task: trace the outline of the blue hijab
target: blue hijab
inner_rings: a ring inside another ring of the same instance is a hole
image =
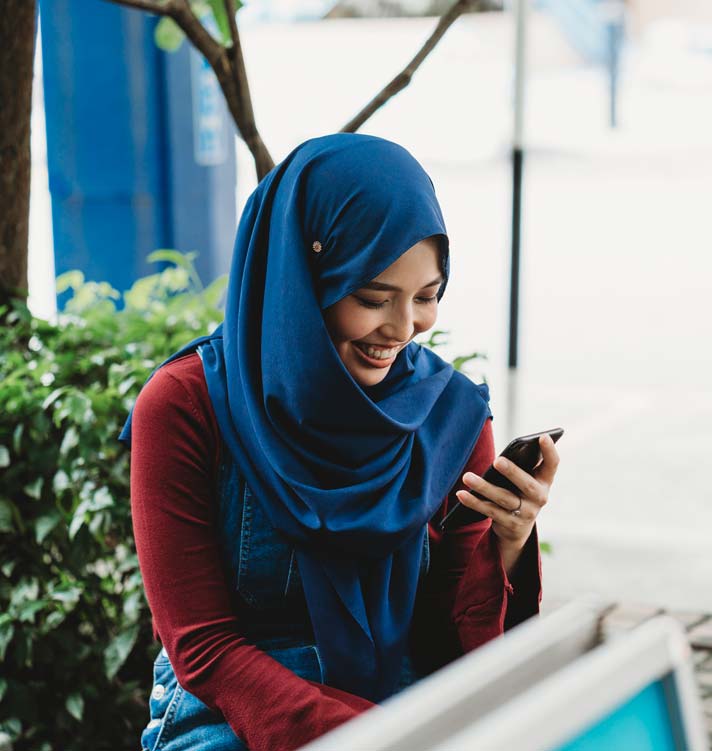
[[[197,349],[201,356],[209,394],[223,440],[276,530],[295,546],[309,613],[329,684],[378,702],[394,692],[407,644],[427,523],[462,473],[489,412],[487,386],[477,386],[432,351],[412,342],[400,351],[383,382],[363,388],[349,374],[332,343],[323,318],[323,310],[371,281],[420,240],[436,235],[441,247],[442,297],[449,271],[447,234],[432,182],[419,163],[403,148],[387,140],[359,134],[338,134],[312,139],[296,148],[262,180],[247,202],[238,227],[228,286],[225,319],[212,335],[195,340],[165,362]],[[120,437],[130,446],[130,416]]]

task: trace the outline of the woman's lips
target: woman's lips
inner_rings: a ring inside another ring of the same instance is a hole
[[[371,358],[356,345],[352,344],[353,348],[358,354],[369,366],[379,368],[385,368],[390,366],[395,359],[398,353],[397,353],[392,357],[388,359],[379,359]]]

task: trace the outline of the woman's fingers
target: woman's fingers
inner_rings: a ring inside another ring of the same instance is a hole
[[[531,525],[531,519],[535,517],[523,504],[519,515],[513,514],[512,511],[504,508],[495,503],[481,500],[467,491],[463,490],[459,490],[456,494],[457,498],[462,503],[492,519],[495,524],[505,528],[515,535],[523,527]]]
[[[513,510],[517,508],[519,504],[519,498],[508,490],[498,487],[472,472],[468,472],[463,475],[463,481],[465,485],[501,507],[508,510]]]
[[[463,482],[467,487],[488,499],[487,501],[483,501],[467,491],[458,491],[457,496],[465,505],[469,505],[479,511],[482,509],[478,506],[472,506],[470,502],[473,499],[479,503],[488,506],[495,504],[507,513],[519,509],[521,515],[525,510],[521,508],[520,497],[509,491],[499,487],[468,471],[463,477]],[[464,500],[460,497],[460,493],[463,494]]]
[[[540,437],[539,441],[543,459],[537,468],[535,475],[536,478],[548,486],[552,485],[559,464],[560,458],[554,442],[548,434]]]
[[[542,458],[533,475],[525,471],[509,460],[500,456],[494,462],[495,469],[514,484],[519,491],[518,494],[497,486],[470,472],[463,474],[463,482],[471,491],[475,491],[488,500],[482,501],[466,491],[458,491],[457,495],[461,502],[493,518],[493,514],[486,511],[487,507],[495,504],[507,513],[519,510],[519,516],[526,518],[535,518],[537,513],[548,502],[548,494],[559,464],[559,456],[554,443],[550,436],[544,434],[539,440],[542,454]],[[526,507],[526,503],[535,504],[532,509]]]
[[[490,518],[493,523],[493,530],[503,539],[514,541],[527,537],[541,508],[547,503],[549,490],[554,478],[559,462],[559,456],[552,439],[547,434],[539,438],[542,459],[532,475],[523,470],[512,462],[500,456],[494,461],[494,467],[519,490],[519,495],[497,486],[470,472],[463,474],[463,482],[469,490],[458,490],[456,496],[460,502]],[[480,494],[484,499],[477,497],[474,493]]]
[[[547,497],[548,487],[542,484],[542,482],[519,467],[512,462],[499,456],[494,463],[494,468],[512,482],[519,490],[519,495],[542,506],[546,503]]]

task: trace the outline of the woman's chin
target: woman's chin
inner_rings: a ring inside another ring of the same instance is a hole
[[[354,380],[362,386],[373,386],[383,381],[390,369],[391,368],[384,368],[377,372],[373,372],[365,373],[361,372],[355,373],[351,371]]]

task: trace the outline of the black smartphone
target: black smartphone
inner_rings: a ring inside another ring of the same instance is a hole
[[[539,443],[539,437],[548,434],[554,442],[558,441],[565,431],[561,427],[515,438],[499,455],[508,459],[531,475],[542,459]],[[450,528],[481,521],[487,517],[483,514],[462,504],[457,499],[456,503],[440,523],[440,531]],[[511,481],[496,470],[492,464],[481,477],[487,481],[497,486],[518,494],[519,490]],[[491,502],[482,495],[474,491],[469,491],[482,500]]]

